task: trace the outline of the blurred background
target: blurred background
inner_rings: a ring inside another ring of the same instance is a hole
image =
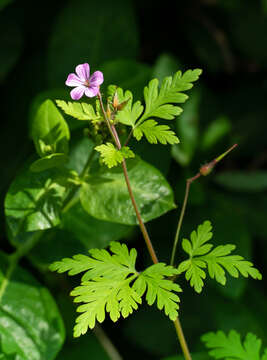
[[[207,331],[236,329],[242,334],[253,331],[267,345],[266,267],[267,255],[267,199],[266,195],[267,185],[267,77],[267,0],[207,0],[167,1],[157,3],[153,1],[105,0],[98,2],[87,0],[64,1],[0,0],[0,111],[1,121],[0,144],[1,170],[0,194],[1,202],[1,249],[10,252],[12,248],[5,233],[3,203],[8,187],[25,160],[34,153],[34,146],[28,135],[28,124],[34,110],[45,98],[69,100],[69,91],[64,84],[66,77],[77,64],[88,62],[93,70],[103,70],[106,86],[112,83],[133,91],[135,100],[142,99],[144,87],[152,77],[162,78],[179,70],[203,68],[203,74],[193,90],[189,91],[190,98],[184,107],[184,112],[174,123],[181,143],[172,147],[142,143],[136,147],[141,157],[161,170],[173,187],[178,209],[148,223],[148,228],[161,261],[168,261],[184,192],[186,178],[195,175],[202,164],[213,159],[235,143],[239,145],[216,169],[209,177],[199,179],[192,187],[181,236],[188,236],[197,225],[208,219],[213,223],[215,244],[231,243],[237,245],[239,254],[253,261],[263,274],[263,282],[244,279],[228,279],[226,288],[209,281],[202,294],[198,296],[181,278],[182,294],[181,319],[191,349],[195,352],[204,351],[199,337]],[[156,309],[143,307],[137,313],[116,324],[107,321],[103,327],[124,359],[162,359],[177,353],[178,346],[172,324]],[[54,292],[67,328],[67,343],[57,359],[67,360],[80,356],[95,359],[109,359],[99,343],[99,334],[92,333],[77,340],[72,339],[72,328],[75,315],[66,292],[57,291],[55,276],[46,272],[47,264],[56,257],[49,249],[62,256],[66,247],[63,235],[55,244],[48,241],[37,246],[25,264],[34,271],[41,282],[46,282]],[[149,265],[150,261],[142,246],[142,241],[138,231],[126,228],[117,236],[140,250],[141,256],[140,266]],[[112,230],[107,227],[99,242],[87,246],[107,246]],[[78,242],[76,248],[70,240],[67,254],[81,251]],[[99,225],[97,222],[84,232],[93,235]]]

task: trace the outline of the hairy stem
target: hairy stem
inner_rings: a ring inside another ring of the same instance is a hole
[[[123,159],[122,166],[124,175],[127,187],[137,218],[138,222],[146,244],[153,263],[156,264],[159,262],[153,246],[145,225],[143,221],[136,202],[131,186],[129,178],[126,163]],[[178,339],[180,343],[184,356],[186,360],[192,360],[182,329],[181,324],[178,317],[174,322],[174,324]],[[118,149],[121,149],[121,145],[115,126],[111,124],[108,118],[103,105],[101,94],[99,92],[98,96],[103,114],[106,122],[111,133],[113,139]]]
[[[187,179],[186,183],[186,187],[184,199],[180,215],[178,223],[174,241],[170,263],[170,265],[174,266],[174,261],[177,247],[180,231],[184,216],[187,203],[190,189],[190,187],[193,181],[200,177],[202,175],[199,173],[194,176],[194,177]]]
[[[187,205],[190,188],[191,184],[197,179],[201,176],[205,176],[209,174],[213,169],[216,164],[220,161],[238,145],[236,144],[232,146],[226,151],[208,163],[203,165],[200,169],[200,171],[194,176],[186,180],[186,187],[184,199],[182,208],[180,214],[179,218],[173,246],[171,257],[170,265],[174,266],[175,256],[181,228],[182,223],[184,218],[185,210]]]

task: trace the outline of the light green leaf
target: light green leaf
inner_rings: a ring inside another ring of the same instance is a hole
[[[159,263],[148,268],[141,274],[136,271],[135,266],[137,253],[135,249],[128,250],[126,245],[115,242],[111,242],[110,248],[111,254],[105,250],[93,249],[89,251],[90,257],[82,255],[76,255],[71,258],[66,258],[52,264],[50,267],[51,271],[67,272],[71,275],[75,275],[84,271],[81,286],[76,287],[71,293],[75,297],[74,301],[84,303],[78,307],[77,311],[82,313],[76,320],[76,324],[74,328],[74,336],[77,337],[87,332],[88,328],[94,328],[96,321],[103,322],[108,312],[111,320],[115,322],[122,316],[125,318],[138,308],[138,304],[142,303],[142,296],[146,291],[146,300],[150,306],[157,300],[157,306],[159,310],[164,309],[165,313],[171,320],[175,320],[177,316],[179,297],[174,293],[181,291],[180,286],[165,278],[178,273],[177,269],[163,263]]]
[[[199,69],[194,70],[188,70],[182,75],[181,71],[179,71],[172,77],[166,77],[163,81],[159,91],[158,87],[159,83],[157,79],[152,79],[146,88],[145,86],[144,93],[145,102],[146,104],[145,111],[138,123],[139,126],[144,120],[154,116],[159,117],[165,119],[172,119],[176,116],[180,114],[183,110],[179,107],[171,104],[181,103],[185,102],[189,97],[181,92],[189,89],[193,86],[192,82],[197,81],[202,71]]]
[[[135,282],[133,287],[141,298],[146,291],[146,300],[149,305],[153,305],[156,300],[157,302],[157,306],[159,310],[164,309],[165,314],[173,321],[177,318],[178,314],[179,304],[179,297],[173,292],[180,292],[182,291],[179,285],[170,280],[165,279],[164,277],[169,277],[179,273],[176,269],[163,263],[159,263],[151,266],[141,273],[138,278]]]
[[[257,338],[254,334],[248,333],[245,338],[243,344],[241,341],[241,336],[235,330],[231,330],[227,336],[224,332],[220,331],[216,333],[211,332],[206,334],[202,336],[202,340],[207,348],[212,349],[209,353],[209,355],[216,359],[221,359],[230,360],[234,359],[241,360],[264,360],[265,354],[261,358],[260,354],[261,346],[261,340]],[[267,350],[265,348],[265,353]]]
[[[134,127],[135,124],[137,120],[141,115],[143,111],[144,108],[140,101],[138,101],[133,104],[133,97],[132,93],[128,90],[123,93],[123,90],[119,88],[114,88],[115,91],[117,91],[118,97],[120,103],[127,101],[127,102],[124,108],[117,113],[115,118],[118,122]]]
[[[56,102],[57,106],[61,108],[66,114],[71,116],[79,120],[96,120],[100,118],[100,116],[99,115],[95,113],[94,107],[90,104],[77,102],[69,102],[71,101],[66,102],[62,100],[56,100]]]
[[[80,195],[80,199],[83,207],[90,215],[102,220],[131,225],[137,224],[137,220],[125,181],[122,169],[115,168],[108,171],[102,169],[97,173],[91,175],[82,185]],[[128,160],[128,173],[134,195],[143,220],[146,222],[162,215],[175,207],[172,189],[163,176],[156,168],[141,160]]]
[[[95,325],[96,320],[101,323],[105,318],[105,312],[108,312],[112,321],[117,321],[121,315],[125,318],[135,310],[141,302],[141,298],[134,289],[130,287],[130,283],[138,276],[135,266],[136,256],[137,254],[135,249],[128,250],[127,246],[113,241],[110,246],[111,254],[105,250],[93,249],[90,252],[91,257],[79,255],[74,256],[72,259],[64,259],[51,265],[50,270],[61,272],[69,271],[69,275],[74,275],[86,271],[82,278],[82,283],[72,291],[71,295],[75,296],[74,302],[83,302],[84,304],[79,306],[77,311],[82,313],[76,320],[76,324],[74,328],[74,336],[77,337],[87,332],[88,327],[92,329]]]
[[[185,252],[189,255],[189,259],[180,263],[178,269],[179,273],[185,272],[185,276],[188,281],[190,281],[190,285],[194,288],[196,292],[200,293],[204,285],[203,279],[207,278],[204,270],[207,266],[210,277],[225,286],[226,281],[225,270],[233,277],[237,278],[240,272],[245,277],[251,276],[252,278],[261,280],[262,276],[258,270],[254,268],[252,263],[248,261],[245,261],[243,257],[238,255],[230,255],[235,248],[235,245],[230,244],[218,246],[212,250],[213,244],[205,244],[212,238],[211,225],[210,221],[206,221],[201,225],[199,225],[197,231],[193,231],[190,236],[191,242],[187,239],[183,239],[182,246]]]
[[[65,334],[63,322],[54,300],[47,289],[35,280],[32,275],[20,267],[9,264],[7,256],[0,254],[1,273],[0,280],[0,351],[3,359],[9,359],[13,358],[24,360],[54,360],[64,341]]]
[[[7,193],[5,200],[5,212],[7,223],[14,237],[20,232],[40,230],[47,229],[55,226],[60,223],[59,215],[65,190],[65,188],[55,182],[53,173],[49,170],[37,173],[33,173],[29,170],[24,169],[15,179],[12,183]]]
[[[40,157],[41,157],[55,153],[61,153],[68,154],[68,140],[70,139],[70,135],[68,126],[61,114],[57,108],[51,100],[46,100],[41,104],[32,121],[31,126],[31,130],[30,132],[35,144],[36,150]]]
[[[179,139],[176,137],[175,133],[171,130],[169,126],[165,125],[158,125],[158,123],[154,120],[151,119],[144,122],[136,128],[134,129],[133,136],[138,140],[140,140],[145,134],[145,136],[150,143],[155,144],[159,141],[160,143],[165,144],[169,143],[170,144],[175,144],[179,143]]]
[[[131,151],[129,147],[125,146],[120,149],[120,150],[116,148],[113,144],[108,142],[108,143],[100,145],[96,147],[95,148],[96,151],[100,152],[102,161],[109,167],[107,168],[111,168],[118,165],[118,164],[123,162],[124,159],[128,158],[132,158],[136,155]]]
[[[64,154],[58,153],[53,153],[53,154],[45,156],[35,161],[31,164],[30,169],[33,172],[38,172],[46,170],[54,167],[58,167],[63,165],[68,161],[68,157]]]

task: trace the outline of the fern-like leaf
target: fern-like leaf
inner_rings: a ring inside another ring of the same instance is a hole
[[[240,360],[266,360],[267,349],[266,348],[262,357],[260,356],[261,344],[261,340],[257,338],[254,334],[248,333],[245,338],[242,345],[240,334],[233,330],[231,330],[227,336],[223,331],[219,331],[216,333],[211,332],[206,334],[202,336],[202,340],[205,344],[207,348],[212,349],[208,354],[216,359],[233,360],[233,359]]]
[[[113,144],[108,142],[108,143],[100,145],[96,147],[95,148],[96,151],[100,152],[100,155],[103,162],[110,168],[116,166],[120,163],[122,163],[123,159],[129,158],[133,158],[135,155],[129,147],[125,146],[120,149],[120,150],[116,149],[114,145]]]
[[[100,117],[95,111],[92,105],[91,104],[75,102],[66,102],[62,100],[56,100],[56,102],[57,106],[61,108],[66,114],[71,116],[79,120],[95,120],[100,119]]]
[[[120,123],[134,127],[135,123],[142,113],[144,108],[140,101],[133,103],[133,95],[131,91],[127,90],[125,92],[120,88],[113,85],[108,86],[108,91],[109,99],[113,99],[112,98],[116,92],[119,104],[124,103],[125,103],[125,105],[122,110],[118,111],[115,117],[115,120]]]
[[[212,250],[213,246],[214,245],[206,243],[212,238],[212,233],[211,231],[212,227],[210,221],[206,221],[201,225],[199,225],[197,231],[193,231],[190,238],[191,242],[187,239],[183,239],[182,246],[185,252],[189,255],[189,259],[182,262],[178,268],[179,273],[185,272],[185,276],[188,281],[190,281],[190,285],[194,288],[196,292],[200,293],[204,285],[203,281],[206,277],[206,273],[203,269],[208,268],[208,272],[211,278],[215,278],[216,281],[225,286],[226,281],[225,270],[233,277],[238,277],[240,272],[245,277],[250,276],[255,279],[261,279],[262,277],[259,271],[255,268],[251,262],[244,260],[243,256],[235,255],[230,255],[235,248],[235,245],[228,244],[218,246]]]
[[[143,272],[140,275],[133,285],[133,287],[140,296],[142,297],[146,291],[146,299],[148,304],[151,305],[157,300],[157,306],[160,310],[164,309],[165,314],[172,320],[176,319],[178,315],[179,303],[179,297],[173,292],[180,292],[181,290],[180,286],[167,279],[163,278],[166,276],[172,276],[178,273],[176,269],[170,266],[167,266],[163,263],[159,263],[151,266]]]
[[[138,273],[135,268],[136,258],[137,254],[135,249],[128,250],[126,245],[115,242],[111,242],[110,249],[111,253],[103,249],[93,249],[89,251],[91,256],[77,255],[70,259],[65,258],[61,261],[53,263],[50,267],[51,270],[60,272],[68,272],[71,276],[85,271],[81,285],[75,288],[71,293],[76,303],[83,303],[76,310],[81,313],[76,320],[76,324],[74,328],[74,336],[77,337],[85,333],[90,328],[94,328],[96,321],[103,322],[107,313],[114,322],[118,320],[121,316],[125,318],[138,308],[142,301],[142,296],[146,291],[146,300],[150,306],[157,300],[157,306],[160,310],[164,309],[166,315],[174,321],[177,316],[179,298],[176,293],[181,291],[180,287],[167,278],[178,273],[176,268],[160,263],[149,267],[142,273]]]
[[[140,140],[144,134],[149,143],[155,144],[158,142],[165,144],[169,143],[170,144],[175,144],[179,143],[179,139],[176,137],[175,133],[171,130],[169,126],[165,125],[158,125],[158,123],[154,120],[148,120],[144,122],[141,125],[134,129],[133,134],[134,137],[138,140]]]
[[[138,122],[137,126],[138,125],[147,119],[153,117],[157,117],[165,119],[173,119],[182,112],[181,108],[172,104],[184,103],[189,97],[181,92],[188,90],[193,86],[193,82],[197,81],[202,71],[199,69],[194,70],[189,70],[182,74],[180,70],[172,77],[166,77],[163,81],[159,91],[159,83],[157,79],[153,79],[144,90],[144,96],[146,105],[144,113]]]

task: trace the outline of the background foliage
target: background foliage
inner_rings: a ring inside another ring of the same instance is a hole
[[[25,242],[25,237],[39,236],[34,226],[36,218],[29,224],[24,223],[26,235],[16,236],[17,223],[12,223],[8,232],[3,210],[4,197],[12,181],[24,165],[25,161],[35,153],[28,129],[41,102],[48,98],[69,100],[69,93],[64,84],[67,75],[78,63],[89,62],[94,70],[102,70],[105,77],[104,87],[112,83],[132,90],[135,98],[142,98],[144,85],[153,77],[163,78],[179,69],[202,68],[203,74],[175,124],[180,143],[172,146],[150,145],[144,141],[133,146],[142,159],[154,165],[165,175],[175,191],[175,201],[179,208],[147,224],[160,260],[168,262],[179,210],[183,197],[186,178],[194,175],[201,164],[213,158],[235,142],[240,146],[217,167],[213,174],[193,184],[181,236],[188,238],[193,228],[207,219],[212,221],[214,228],[213,240],[217,245],[227,243],[236,244],[239,254],[256,264],[265,279],[267,254],[266,245],[266,209],[267,205],[266,100],[267,91],[266,72],[267,51],[263,41],[267,35],[267,1],[195,0],[162,3],[121,0],[116,3],[104,0],[99,3],[86,0],[47,2],[0,0],[0,59],[1,129],[0,138],[1,174],[0,193],[2,210],[0,219],[1,231],[1,249],[8,253]],[[124,239],[138,250],[144,248],[141,236],[135,227],[99,221],[86,214],[80,206],[76,205],[63,216],[63,229],[48,229],[40,242],[23,262],[25,273],[14,273],[14,277],[27,278],[28,290],[44,312],[52,300],[46,288],[50,290],[57,303],[65,324],[67,341],[56,359],[72,359],[89,353],[95,359],[109,359],[99,343],[99,332],[95,331],[77,340],[72,338],[72,328],[75,315],[68,294],[76,280],[57,276],[47,271],[47,267],[52,261],[97,247],[104,247],[112,240]],[[200,295],[194,293],[186,282],[181,279],[181,319],[191,348],[201,360],[204,348],[199,338],[203,333],[220,329],[228,333],[233,328],[243,336],[248,332],[253,332],[267,344],[267,319],[265,283],[251,280],[228,278],[226,287],[210,282]],[[124,358],[163,359],[177,353],[177,343],[171,322],[154,308],[143,306],[139,311],[119,323],[105,322],[104,329]],[[80,136],[84,122],[67,119],[73,131],[71,142],[71,158],[77,172],[82,168],[87,157]],[[63,342],[64,332],[55,307],[47,324],[52,327],[46,334],[36,334],[37,354],[44,354],[43,342],[54,328],[59,335],[46,358],[54,358],[53,349]],[[139,251],[142,256],[139,260],[142,267],[151,265],[146,251]],[[53,210],[57,207],[61,190],[59,186],[54,197]],[[54,225],[58,221],[56,210],[51,214]],[[24,175],[22,182],[32,181],[30,176]],[[1,257],[1,266],[5,267],[6,260]],[[181,249],[177,256],[183,256]]]

